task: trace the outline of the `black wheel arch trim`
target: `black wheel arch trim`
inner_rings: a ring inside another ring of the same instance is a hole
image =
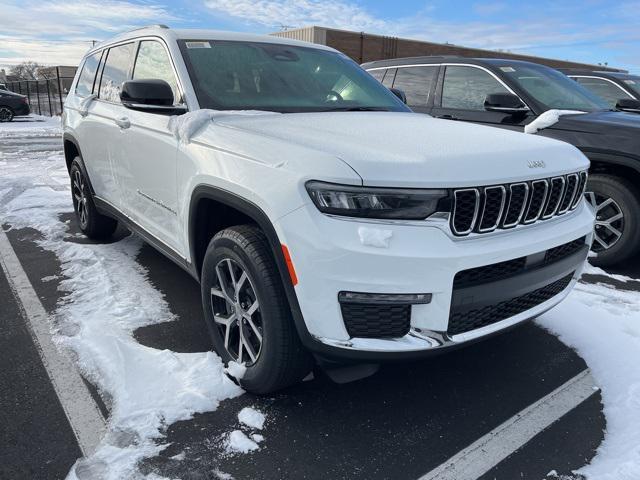
[[[581,148],[582,153],[593,163],[599,163],[625,167],[629,168],[640,174],[640,157],[636,157],[629,155],[622,154],[618,152],[612,153],[612,152],[586,148]]]
[[[254,220],[264,233],[269,243],[270,248],[275,259],[278,270],[292,314],[296,328],[303,345],[314,353],[325,346],[310,334],[306,326],[294,287],[291,281],[282,248],[281,243],[273,224],[265,212],[256,204],[232,192],[221,188],[208,185],[197,185],[192,193],[189,208],[189,245],[192,262],[194,261],[196,248],[195,241],[196,206],[201,199],[209,199],[226,205],[239,211]],[[195,268],[199,279],[201,274],[199,265]]]
[[[75,147],[78,153],[77,157],[80,168],[88,184],[91,194],[95,196],[95,191],[92,185],[90,177],[86,168],[83,155],[78,141],[69,133],[65,132],[63,135],[63,149],[65,143],[68,142],[72,143]],[[65,150],[64,152],[65,160],[67,155]],[[70,170],[71,163],[69,163],[69,174]]]

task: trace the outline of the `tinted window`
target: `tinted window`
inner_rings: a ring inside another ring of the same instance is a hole
[[[589,111],[604,110],[610,109],[608,103],[595,95],[562,73],[552,68],[540,65],[525,63],[514,63],[509,65],[504,65],[499,67],[505,77],[516,84],[530,96],[549,109],[559,109]]]
[[[163,45],[156,41],[141,41],[133,73],[133,79],[158,79],[166,81],[171,87],[173,91],[175,104],[180,101],[177,87],[177,83],[169,57]]]
[[[430,91],[434,82],[436,72],[438,67],[412,67],[398,68],[393,85],[393,87],[402,90],[406,94],[407,100],[407,104],[411,107],[426,107]]]
[[[608,102],[611,107],[615,107],[618,100],[622,99],[633,98],[618,86],[615,84],[605,79],[597,78],[578,77],[574,79],[580,84],[590,91]]]
[[[393,94],[345,55],[330,50],[289,45],[232,41],[181,41],[180,45],[200,104],[203,108],[222,109],[255,109],[285,112],[322,111],[346,111],[354,109],[365,109],[403,111],[409,111]]]
[[[77,83],[75,93],[80,96],[89,96],[93,91],[94,80],[102,52],[98,52],[87,58],[84,64]]]
[[[375,79],[382,83],[386,70],[387,69],[380,69],[376,70],[369,70],[368,73],[372,75]]]
[[[447,66],[445,73],[442,97],[442,107],[446,108],[472,110],[484,110],[484,102],[488,94],[499,93],[511,93],[491,75],[485,71],[475,67],[457,66]]]
[[[128,79],[128,74],[133,54],[134,46],[133,42],[115,47],[109,49],[100,84],[99,97],[102,99],[113,102],[120,102],[120,94],[122,83]]]

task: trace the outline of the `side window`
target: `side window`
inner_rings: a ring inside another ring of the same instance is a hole
[[[103,52],[97,52],[86,59],[83,66],[76,86],[75,93],[80,96],[84,97],[93,93],[94,82],[96,74],[102,53]]]
[[[428,100],[430,91],[435,80],[435,76],[438,67],[434,66],[420,67],[412,67],[398,68],[393,85],[393,87],[402,90],[406,94],[407,100],[407,104],[411,107],[426,107]]]
[[[150,40],[140,41],[140,44],[134,68],[133,79],[158,79],[166,81],[172,88],[174,96],[174,103],[179,103],[180,101],[176,78],[173,71],[170,59],[163,45],[156,41]]]
[[[98,97],[107,101],[120,103],[120,94],[122,83],[128,79],[128,74],[133,55],[134,47],[133,43],[116,46],[109,49],[102,75]]]
[[[384,74],[385,76],[386,69],[379,69],[375,70],[368,70],[369,75],[370,74],[377,80],[381,83],[383,82]]]
[[[387,87],[388,88],[392,88],[394,79],[396,74],[396,68],[386,69],[386,73],[382,81],[383,85]]]
[[[463,66],[446,66],[442,96],[442,107],[445,108],[471,110],[484,111],[484,102],[487,95],[494,93],[511,93],[491,75],[485,71],[479,68]]]
[[[616,105],[618,100],[622,99],[633,98],[616,85],[606,80],[598,78],[593,78],[577,77],[575,80],[593,93],[610,103],[613,108]]]

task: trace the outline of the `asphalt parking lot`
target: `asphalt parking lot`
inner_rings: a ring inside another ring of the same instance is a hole
[[[587,369],[584,360],[552,334],[532,322],[506,333],[457,351],[418,362],[385,365],[377,374],[356,382],[337,385],[317,371],[313,379],[271,397],[258,397],[247,394],[223,401],[217,410],[169,425],[160,443],[167,446],[159,455],[142,461],[141,472],[169,478],[198,479],[230,478],[245,479],[414,479],[422,477]],[[4,353],[0,358],[0,429],[4,438],[0,456],[0,478],[63,478],[82,453],[29,331],[25,310],[11,289],[5,272],[0,269],[0,347]],[[497,463],[482,476],[482,480],[545,479],[553,470],[566,478],[578,478],[571,473],[589,462],[603,438],[606,425],[599,391],[595,393]],[[176,352],[202,352],[212,349],[201,314],[199,289],[193,279],[149,246],[142,246],[135,260],[147,273],[148,280],[164,297],[176,320],[138,328],[134,334],[140,345]],[[5,223],[3,229],[45,311],[53,317],[66,292],[58,288],[64,279],[58,257],[39,245],[43,233],[30,228],[16,229]],[[239,428],[237,413],[247,405],[266,413],[267,422],[261,433],[265,438],[259,450],[241,455],[226,454],[221,441],[227,432]],[[12,154],[28,151],[57,152],[60,148],[59,138],[26,136],[3,139],[0,152]],[[78,233],[73,216],[65,212],[59,220],[68,223],[67,242],[86,242]],[[94,398],[105,418],[109,417],[109,404],[90,386]],[[617,272],[640,279],[640,265],[634,263]],[[0,196],[2,204],[22,193],[14,186]],[[586,282],[614,282],[611,278],[588,274]],[[113,241],[122,241],[129,233],[120,229]],[[624,287],[639,290],[640,283],[632,282]]]

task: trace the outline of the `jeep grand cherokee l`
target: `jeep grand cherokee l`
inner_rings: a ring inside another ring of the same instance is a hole
[[[623,111],[633,113],[640,113],[640,76],[622,72],[594,71],[574,69],[558,69],[585,88],[608,102],[610,107]]]
[[[592,161],[587,198],[597,211],[597,218],[593,250],[599,255],[591,262],[604,266],[622,263],[638,254],[640,247],[640,115],[613,111],[607,102],[597,97],[561,73],[548,67],[528,62],[498,59],[477,59],[457,57],[416,57],[367,63],[364,67],[387,86],[403,90],[413,111],[431,114],[436,117],[493,126],[522,132],[525,126],[547,111],[553,109],[580,111],[586,114],[563,115],[557,123],[539,131],[537,135],[563,140],[579,148]]]
[[[219,32],[152,27],[124,34],[95,47],[85,56],[64,106],[64,152],[70,174],[73,203],[81,230],[91,238],[109,237],[120,220],[200,281],[204,314],[215,349],[226,362],[234,361],[247,366],[241,384],[251,392],[269,392],[289,385],[308,375],[316,358],[325,364],[375,364],[389,359],[410,358],[472,342],[541,314],[563,300],[579,277],[592,240],[594,214],[582,197],[589,162],[581,152],[567,143],[495,129],[436,119],[414,113],[349,58],[330,48],[286,39]],[[545,168],[532,169],[529,165],[544,159]]]

